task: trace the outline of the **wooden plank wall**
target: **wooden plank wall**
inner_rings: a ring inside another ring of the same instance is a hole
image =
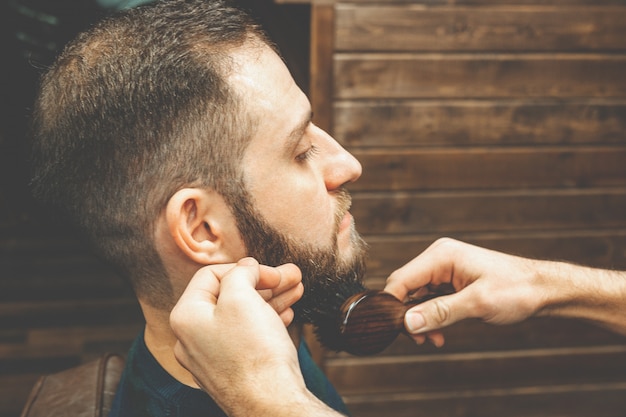
[[[0,417],[17,417],[32,387],[40,375],[63,370],[100,356],[104,352],[126,352],[142,325],[143,320],[136,302],[128,286],[112,271],[89,253],[76,236],[68,233],[61,221],[59,229],[43,225],[36,231],[28,231],[26,225],[20,230],[2,229],[0,243]],[[43,214],[40,219],[55,220]]]
[[[312,6],[312,66],[311,95],[317,123],[326,128],[363,163],[364,175],[353,187],[353,215],[371,247],[368,286],[383,287],[385,276],[443,235],[526,256],[567,260],[606,268],[626,268],[626,2],[588,0],[459,0],[395,1],[357,0]],[[623,416],[626,409],[626,339],[579,322],[551,319],[495,328],[471,320],[448,329],[445,348],[417,347],[403,336],[384,352],[368,359],[327,352],[323,358],[325,368],[356,416]]]

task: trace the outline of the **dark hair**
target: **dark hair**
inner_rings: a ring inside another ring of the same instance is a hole
[[[33,192],[40,199],[65,211],[87,235],[100,255],[115,265],[122,274],[130,278],[137,294],[154,306],[164,307],[172,304],[172,289],[154,245],[154,222],[172,195],[181,188],[191,186],[211,188],[226,196],[237,192],[240,159],[251,135],[253,118],[243,111],[240,99],[235,95],[225,79],[231,69],[229,52],[247,42],[270,44],[262,31],[247,14],[223,0],[168,0],[129,10],[105,20],[79,36],[67,46],[43,79],[33,118]]]

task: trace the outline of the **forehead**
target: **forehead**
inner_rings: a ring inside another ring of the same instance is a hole
[[[309,119],[311,108],[308,99],[295,82],[281,58],[268,46],[264,44],[255,43],[246,45],[233,51],[231,55],[233,62],[233,70],[229,77],[230,84],[241,97],[244,110],[256,123],[256,130],[250,144],[266,141],[280,142],[281,137],[286,139],[287,135],[305,119]]]

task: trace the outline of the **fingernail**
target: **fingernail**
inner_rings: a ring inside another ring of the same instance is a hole
[[[422,313],[416,311],[414,312],[411,311],[406,313],[405,318],[405,323],[408,333],[416,333],[420,331],[426,324],[425,319]]]

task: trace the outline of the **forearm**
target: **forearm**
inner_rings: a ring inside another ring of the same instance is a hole
[[[588,320],[616,332],[626,334],[626,272],[597,269],[559,262],[538,262],[537,272],[538,294],[542,299],[541,307],[537,315],[565,317]]]
[[[231,379],[225,376],[221,378],[216,378],[214,373],[215,365],[205,373],[197,367],[197,381],[204,390],[209,393],[228,416],[233,417],[338,417],[342,416],[319,399],[307,388],[297,360],[283,360],[279,357],[273,356],[271,351],[266,351],[265,360],[250,362],[243,367],[241,363],[231,363],[228,373]]]
[[[626,334],[626,272],[603,270],[580,266],[568,263],[534,260],[482,248],[448,238],[438,240],[416,258],[390,275],[385,289],[403,301],[414,290],[451,284],[457,292],[430,300],[410,309],[405,316],[405,324],[410,333],[417,336],[440,329],[467,318],[476,318],[492,324],[512,324],[534,316],[555,316],[589,320],[619,333]]]

